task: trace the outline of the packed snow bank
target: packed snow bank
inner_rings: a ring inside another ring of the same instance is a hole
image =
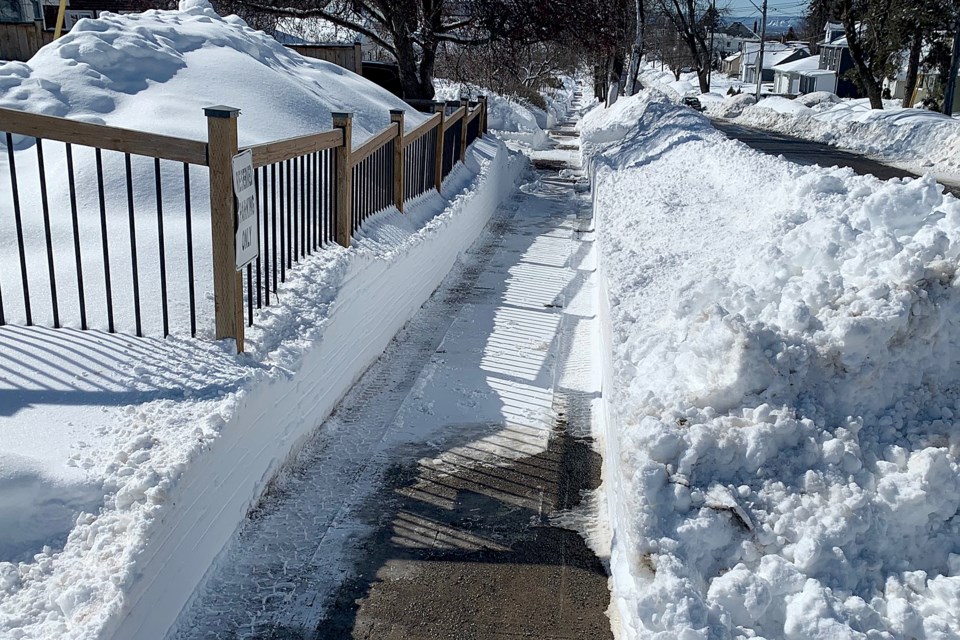
[[[267,480],[292,449],[331,409],[337,400],[431,292],[501,200],[511,192],[518,165],[501,143],[483,138],[447,180],[443,195],[422,196],[402,215],[392,209],[366,222],[349,251],[331,245],[290,273],[274,305],[258,313],[243,356],[232,355],[230,344],[178,338],[138,339],[116,334],[8,326],[0,328],[0,615],[1,638],[160,638]],[[360,140],[388,123],[388,109],[404,107],[396,98],[341,68],[297,56],[234,18],[218,18],[203,1],[179,10],[81,20],[69,35],[42,50],[30,63],[0,66],[0,105],[200,139],[207,135],[201,107],[222,102],[241,108],[241,145],[311,132],[328,127],[332,110],[354,111]],[[123,168],[104,155],[113,273],[129,277]],[[135,194],[142,290],[152,292],[157,270],[154,200],[138,189]],[[27,188],[20,192],[28,250],[39,262],[28,264],[34,292],[47,290],[40,199]],[[85,277],[100,285],[97,197],[79,194]],[[198,282],[209,282],[209,230],[202,170],[192,182]],[[7,322],[23,324],[18,264],[0,264],[0,282]],[[168,255],[182,255],[183,193],[170,190],[166,210]],[[45,146],[50,202],[67,202],[62,146]],[[36,150],[31,139],[17,142],[17,170],[23,184],[36,186]],[[68,211],[52,206],[58,255],[73,255]],[[71,260],[57,264],[61,299],[76,300],[77,288]],[[86,288],[91,325],[104,328],[102,286]],[[160,312],[157,296],[144,296],[144,329],[156,336]],[[0,215],[0,252],[15,255],[10,216]],[[212,301],[204,295],[199,301],[200,336],[209,335]],[[92,155],[81,157],[77,149],[78,184],[91,185]],[[129,280],[114,280],[116,305],[129,298]],[[49,322],[50,305],[41,300],[34,307],[36,322]],[[10,211],[9,182],[0,182],[0,211]],[[117,311],[118,329],[130,332],[129,306]],[[134,158],[135,177],[152,181],[152,161],[140,168]],[[62,305],[61,316],[68,326],[78,326],[75,309]],[[171,260],[167,278],[187,282]],[[6,151],[0,154],[0,175],[8,176]],[[172,305],[171,318],[184,320],[183,308]],[[424,118],[408,110],[410,127]]]
[[[551,89],[541,93],[547,106],[546,110],[512,97],[504,96],[476,86],[439,79],[435,81],[436,99],[441,100],[453,100],[465,95],[469,96],[486,95],[488,99],[488,127],[504,140],[516,141],[533,149],[545,149],[551,146],[547,130],[554,127],[566,117],[572,105],[576,84],[573,79],[565,77],[560,79],[561,85],[560,89]]]
[[[960,636],[960,426],[960,296],[955,279],[960,252],[960,203],[929,179],[880,181],[844,170],[803,167],[753,151],[716,133],[702,116],[649,91],[587,115],[582,132],[592,166],[601,275],[607,286],[605,339],[613,359],[607,373],[607,479],[615,539],[612,558],[615,597],[629,638],[825,638],[902,637],[953,638]]]
[[[772,130],[877,157],[886,161],[904,165],[920,172],[934,171],[949,178],[960,179],[960,121],[936,112],[920,109],[906,109],[894,106],[889,101],[883,110],[871,110],[867,100],[834,100],[833,94],[818,93],[798,97],[794,100],[767,98],[739,113],[726,111],[731,104],[727,101],[707,110],[711,115],[733,118],[739,123]]]

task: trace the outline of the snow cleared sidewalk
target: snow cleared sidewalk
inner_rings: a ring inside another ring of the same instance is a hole
[[[596,638],[609,637],[607,578],[602,565],[575,532],[549,524],[551,517],[580,502],[580,488],[590,488],[591,464],[598,475],[600,462],[583,439],[591,435],[591,415],[599,403],[598,332],[589,202],[576,192],[577,177],[557,178],[541,172],[503,207],[477,245],[356,386],[265,495],[179,620],[172,638],[291,636],[329,638],[360,637],[393,638],[492,637],[502,634]],[[580,470],[568,469],[572,459],[584,461]],[[576,162],[576,149],[558,153]]]
[[[485,137],[473,144],[441,189],[409,202],[404,215],[391,208],[365,221],[349,250],[330,244],[288,273],[275,304],[258,312],[243,355],[234,355],[231,344],[185,338],[182,323],[167,340],[67,329],[3,326],[0,333],[0,638],[162,638],[205,572],[278,468],[318,425],[439,284],[513,187],[524,162],[497,140]],[[398,98],[343,69],[298,55],[234,17],[220,17],[203,0],[187,0],[180,11],[157,11],[80,21],[69,34],[42,50],[31,62],[0,65],[0,106],[202,139],[202,107],[223,99],[244,110],[240,125],[241,145],[309,133],[329,125],[331,109],[354,111],[357,143],[387,124],[390,108],[406,108]],[[201,179],[193,189],[198,283],[209,282],[209,230]],[[88,290],[102,295],[95,268],[99,238],[88,198],[79,211]],[[25,190],[20,195],[31,256],[43,258],[42,214],[36,197]],[[10,182],[1,182],[0,244],[17,254],[9,209]],[[4,303],[22,299],[16,263],[0,264]],[[114,223],[126,199],[121,180],[110,180],[103,195]],[[200,289],[198,335],[209,336],[213,300]],[[111,230],[111,261],[116,273],[129,273],[129,258]],[[66,260],[57,263],[60,290],[75,296],[78,282]],[[139,191],[134,195],[139,229],[150,229],[150,197]],[[139,234],[141,267],[156,275],[156,247]],[[32,140],[14,140],[18,169],[30,169],[24,159],[36,154]],[[158,296],[150,295],[143,310],[149,333],[160,319]],[[90,295],[91,326],[105,329],[100,302]],[[66,202],[66,184],[55,184],[50,170],[51,203]],[[129,280],[114,281],[117,304],[129,300]],[[183,229],[183,208],[169,207],[174,223],[171,229]],[[7,322],[23,323],[15,303],[6,305]],[[61,317],[67,326],[78,325],[73,304]],[[129,315],[118,313],[118,331],[132,331]],[[425,117],[408,109],[407,126],[416,127]],[[53,243],[72,247],[72,236],[57,233]],[[28,269],[42,292],[44,269]],[[7,176],[7,150],[0,154],[0,174]],[[56,206],[50,214],[61,225],[65,208]],[[108,177],[124,173],[105,164]],[[182,193],[163,192],[182,203]],[[49,300],[36,307],[49,314]]]
[[[706,118],[653,90],[586,115],[582,133],[592,169],[605,352],[611,358],[604,377],[606,478],[614,540],[611,558],[615,598],[627,638],[762,638],[960,638],[960,341],[957,265],[960,261],[960,200],[945,194],[932,178],[882,181],[847,170],[802,166],[756,152],[714,130]]]
[[[51,531],[61,531],[63,548],[46,546],[20,562],[0,562],[0,636],[18,638],[161,638],[202,576],[281,463],[317,425],[431,293],[484,226],[502,198],[511,191],[520,165],[498,141],[482,140],[469,150],[467,165],[449,177],[443,198],[435,193],[401,215],[394,210],[369,221],[350,251],[331,247],[292,273],[279,305],[272,306],[251,336],[252,354],[233,356],[228,345],[188,339],[138,339],[95,332],[9,327],[0,328],[3,349],[4,456],[29,462],[42,453],[45,466],[31,473],[29,464],[9,465],[15,475],[6,479],[3,513],[24,526],[2,528],[13,549],[29,550],[36,539],[52,545]]]

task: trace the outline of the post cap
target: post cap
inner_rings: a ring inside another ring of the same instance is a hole
[[[341,120],[345,120],[350,121],[353,117],[353,112],[332,112],[331,114],[333,121]]]
[[[400,117],[404,116],[405,114],[405,110],[401,109],[391,109],[390,112],[391,118],[399,116]]]
[[[206,117],[221,118],[236,118],[240,114],[240,110],[241,109],[222,105],[217,105],[204,108],[204,113]]]

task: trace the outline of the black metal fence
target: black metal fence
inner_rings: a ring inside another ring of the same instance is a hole
[[[125,332],[136,334],[205,333],[216,317],[218,335],[220,303],[214,304],[212,234],[230,231],[214,229],[211,220],[211,143],[133,131],[0,108],[0,204],[0,254],[8,258],[0,270],[0,326],[9,323]],[[333,241],[349,246],[351,235],[373,215],[439,187],[437,153],[441,151],[441,181],[461,159],[464,134],[470,143],[480,135],[480,119],[466,110],[451,124],[440,121],[403,142],[404,174],[397,174],[395,155],[398,137],[389,138],[358,161],[348,160],[353,193],[342,193],[337,160],[343,145],[327,132],[255,147],[255,184],[258,207],[259,256],[242,270],[243,324],[252,326],[256,310],[276,303],[276,297],[292,266]],[[337,206],[343,197],[350,198],[350,227],[338,227]]]
[[[114,333],[119,327],[143,336],[145,321],[166,336],[171,333],[171,325],[189,326],[192,336],[197,332],[196,262],[190,164],[35,137],[27,138],[4,132],[6,171],[0,171],[0,193],[8,192],[0,202],[0,236],[5,255],[17,257],[0,282],[0,323],[38,324],[56,327],[102,328]],[[3,188],[3,176],[9,179],[9,191]]]
[[[453,123],[444,133],[443,146],[442,171],[442,178],[445,179],[452,171],[461,156],[461,148],[462,138],[461,133],[464,122],[462,118]]]
[[[395,201],[394,194],[394,156],[395,142],[393,139],[353,166],[353,199],[352,203],[353,227],[354,232],[371,216],[393,205]]]
[[[467,124],[467,128],[466,143],[468,148],[477,139],[480,137],[481,129],[481,121],[480,117],[473,117]]]
[[[280,285],[286,281],[287,271],[306,257],[335,240],[336,218],[336,155],[333,149],[325,149],[259,167],[255,171],[255,184],[259,211],[258,228],[260,243],[259,256],[245,268],[244,279],[246,321],[249,327],[253,325],[255,310],[271,305],[271,295],[276,296]]]
[[[417,197],[433,189],[436,182],[436,153],[438,130],[439,125],[408,145],[404,152],[404,195],[407,200]]]

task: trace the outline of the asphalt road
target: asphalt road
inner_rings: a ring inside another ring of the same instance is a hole
[[[827,145],[785,135],[748,127],[718,119],[712,121],[713,126],[732,139],[740,140],[749,146],[765,153],[773,155],[782,155],[789,160],[804,165],[837,166],[848,167],[862,175],[873,175],[883,180],[906,177],[914,178],[918,175],[906,170],[890,166],[863,156]],[[944,184],[944,189],[960,198],[960,185],[952,185]]]

